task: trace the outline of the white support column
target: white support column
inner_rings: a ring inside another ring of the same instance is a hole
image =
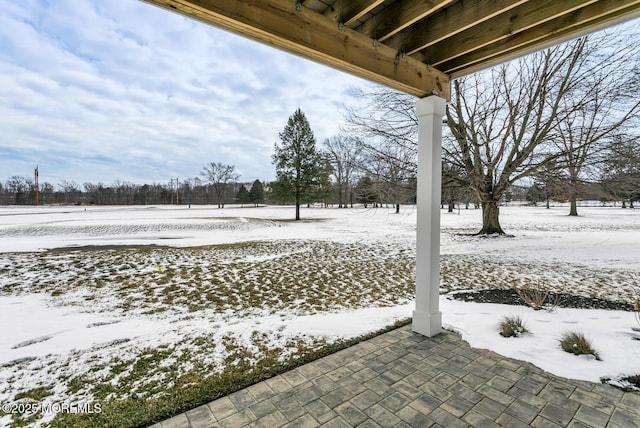
[[[442,329],[442,317],[439,311],[440,235],[442,123],[442,119],[445,113],[446,101],[438,96],[431,96],[417,100],[416,110],[419,121],[418,152],[417,205],[416,279],[416,305],[413,314],[413,331],[429,337],[437,335]]]

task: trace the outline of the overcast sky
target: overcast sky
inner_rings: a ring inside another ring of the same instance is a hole
[[[289,116],[299,107],[305,112],[319,143],[338,132],[344,104],[349,104],[348,90],[367,83],[360,79],[282,52],[135,0],[0,0],[0,182],[15,175],[33,178],[34,167],[39,166],[40,183],[47,181],[56,185],[62,180],[111,184],[118,179],[136,183],[167,182],[172,178],[186,179],[198,176],[205,164],[215,162],[235,165],[242,181],[272,180],[275,175],[271,160],[274,145]]]

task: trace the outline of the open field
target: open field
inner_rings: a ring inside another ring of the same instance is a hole
[[[0,324],[5,328],[0,340],[0,403],[99,403],[100,415],[10,414],[0,413],[0,426],[83,423],[91,420],[97,426],[130,420],[132,425],[150,422],[149,415],[163,415],[233,388],[240,378],[248,382],[333,344],[378,330],[411,316],[415,265],[415,207],[406,207],[397,215],[386,209],[302,209],[303,222],[292,222],[293,207],[231,208],[191,207],[88,207],[0,208]],[[629,303],[640,291],[640,211],[584,206],[578,219],[567,217],[567,208],[502,207],[502,227],[512,236],[483,238],[470,235],[480,228],[480,210],[442,213],[441,272],[443,292],[488,288],[505,289],[543,284],[554,291]],[[573,370],[556,374],[596,381],[602,376],[614,378],[639,374],[640,341],[632,341],[633,313],[559,309],[555,313],[533,312],[527,308],[462,302],[442,298],[443,323],[458,331],[474,346],[487,347],[516,358],[529,359],[549,371]],[[555,335],[572,326],[585,330],[601,348],[602,362],[565,360],[574,357],[553,352]],[[501,315],[514,313],[530,319],[532,335],[516,343],[491,332]],[[626,353],[617,352],[617,343]]]

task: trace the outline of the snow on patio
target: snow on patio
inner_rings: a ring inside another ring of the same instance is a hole
[[[216,368],[228,354],[223,346],[208,347],[230,338],[252,350],[255,335],[266,338],[272,348],[285,346],[293,340],[353,338],[411,316],[416,216],[414,207],[404,207],[399,215],[388,209],[302,209],[302,222],[292,222],[293,207],[229,208],[157,206],[153,207],[0,207],[0,322],[4,329],[0,342],[0,402],[11,402],[17,392],[52,384],[54,393],[44,400],[91,400],[88,387],[71,391],[66,384],[73,379],[98,380],[109,372],[115,361],[158,347],[171,348],[176,356],[192,352]],[[512,236],[483,238],[469,235],[480,228],[481,210],[442,211],[442,288],[446,291],[485,288],[509,288],[542,281],[554,290],[627,302],[640,290],[640,212],[612,207],[580,207],[580,218],[567,217],[567,207],[501,207],[502,228]],[[632,312],[557,308],[554,312],[534,311],[528,307],[462,302],[442,296],[443,324],[461,334],[471,345],[530,362],[559,376],[598,382],[601,377],[618,378],[640,373],[640,340],[633,340],[632,327],[639,327]],[[558,338],[568,330],[583,332],[599,351],[602,362],[566,354],[559,347]],[[531,333],[520,338],[502,338],[497,326],[504,316],[521,316]],[[323,275],[336,274],[344,285],[335,289],[322,288]],[[222,254],[205,245],[238,244]],[[222,297],[209,295],[211,289],[224,291]],[[238,282],[247,285],[241,289],[228,287]],[[0,419],[0,426],[9,423],[8,416]],[[207,338],[204,346],[192,338]],[[193,284],[195,277],[207,287]],[[372,284],[361,292],[362,283]],[[290,275],[304,275],[303,281]],[[118,287],[108,285],[117,279]]]

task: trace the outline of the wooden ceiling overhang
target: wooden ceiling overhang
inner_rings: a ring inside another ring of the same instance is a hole
[[[640,0],[298,0],[143,0],[218,27],[418,97],[436,94],[450,100],[450,80],[584,34],[640,16]]]

